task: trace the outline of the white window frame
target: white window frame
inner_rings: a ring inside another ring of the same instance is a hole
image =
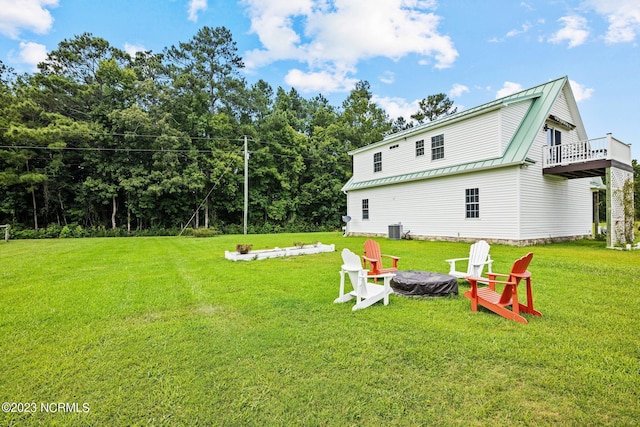
[[[444,145],[445,143],[444,134],[439,134],[431,137],[431,161],[435,160],[444,159]]]
[[[374,173],[383,171],[382,170],[382,152],[378,152],[373,154],[373,169]]]
[[[469,188],[465,189],[465,219],[480,219],[480,203],[479,188],[475,187],[476,188]]]
[[[369,199],[362,199],[362,219],[365,220],[369,220]]]

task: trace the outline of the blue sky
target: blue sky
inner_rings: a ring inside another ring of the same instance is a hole
[[[245,76],[250,83],[262,78],[274,87],[295,88],[307,98],[322,92],[334,105],[340,105],[358,80],[368,80],[377,103],[393,117],[408,116],[417,110],[417,102],[431,94],[446,93],[460,110],[566,75],[570,79],[589,138],[598,138],[610,132],[617,138],[632,145],[633,158],[640,159],[640,47],[640,0],[494,0],[472,1],[404,0],[15,0],[0,0],[0,60],[20,72],[28,72],[63,40],[87,32],[106,39],[114,46],[133,52],[140,49],[160,52],[165,48],[191,39],[202,26],[225,26],[230,29],[246,65]]]

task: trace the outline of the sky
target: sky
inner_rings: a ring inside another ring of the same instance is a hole
[[[18,72],[35,72],[37,64],[62,41],[87,32],[131,53],[142,50],[160,53],[166,48],[190,40],[203,26],[228,28],[244,61],[243,74],[250,84],[262,78],[273,87],[294,88],[306,98],[321,94],[339,107],[359,80],[370,82],[374,101],[393,118],[401,116],[407,118],[418,110],[418,102],[432,94],[445,93],[461,111],[563,76],[568,76],[589,138],[604,137],[607,133],[632,146],[632,158],[640,159],[640,0],[365,0],[0,0],[0,60]]]

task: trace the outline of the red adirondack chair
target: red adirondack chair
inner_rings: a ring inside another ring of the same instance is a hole
[[[397,264],[399,257],[389,255],[381,254],[380,247],[376,241],[369,239],[364,243],[364,249],[363,264],[364,268],[369,270],[368,275],[372,276],[395,272],[398,271]],[[392,267],[383,268],[382,257],[392,258]]]
[[[465,278],[471,284],[471,289],[463,295],[471,300],[471,307],[472,311],[477,311],[478,304],[508,319],[514,320],[521,323],[528,323],[526,319],[519,313],[526,313],[538,316],[542,316],[542,314],[534,309],[531,285],[531,273],[527,269],[533,257],[533,252],[528,254],[516,260],[509,274],[487,273],[488,278],[474,277],[470,276]],[[519,283],[523,278],[526,282],[527,304],[519,303],[517,289]],[[505,285],[501,293],[496,292],[496,284]],[[508,280],[496,280],[497,277],[506,277]],[[478,283],[489,285],[485,287],[478,287]],[[507,309],[510,305],[512,310]]]

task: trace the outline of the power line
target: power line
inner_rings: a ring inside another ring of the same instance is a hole
[[[221,141],[229,142],[234,141],[239,141],[239,138],[215,138],[203,136],[179,135],[155,134],[147,134],[129,133],[109,132],[87,131],[83,131],[67,129],[49,129],[45,128],[29,129],[30,130],[50,130],[54,133],[60,133],[78,135],[105,136],[110,136],[142,138],[152,138],[169,137],[181,139],[183,138],[193,140],[202,140],[218,142]],[[4,127],[0,127],[0,130],[7,131],[13,128]]]
[[[220,175],[218,179],[214,184],[210,190],[200,204],[194,212],[192,216],[186,224],[185,224],[180,233],[179,236],[182,236],[183,233],[187,227],[191,222],[202,207],[205,204],[209,197],[220,182],[225,173],[230,172],[230,168],[227,164],[225,168],[225,169]]]
[[[17,146],[0,145],[0,149],[42,150],[57,151],[82,151],[105,152],[118,152],[131,153],[135,152],[150,153],[171,153],[188,154],[193,153],[202,154],[215,153],[216,149],[201,150],[197,149],[154,149],[132,148],[119,148],[97,147],[60,147],[38,146]],[[268,155],[276,157],[301,159],[311,161],[318,161],[323,160],[320,158],[308,157],[297,154],[284,154],[268,152]],[[222,151],[226,154],[233,154],[242,155],[241,151],[234,150],[232,151]],[[341,165],[349,165],[350,163],[344,162],[340,162]],[[328,152],[325,154],[333,154]],[[249,151],[254,153],[256,151]]]
[[[211,153],[215,151],[214,149],[203,150],[197,149],[155,149],[133,148],[119,148],[97,147],[60,147],[38,146],[13,146],[1,145],[0,148],[5,149],[45,150],[58,151],[95,151],[118,152],[151,152],[174,153]],[[234,151],[226,151],[226,153],[234,153]]]

